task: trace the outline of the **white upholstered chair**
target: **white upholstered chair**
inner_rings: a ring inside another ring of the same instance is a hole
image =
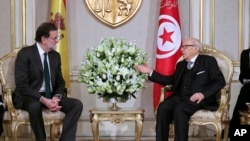
[[[226,82],[226,85],[223,87],[218,95],[218,99],[219,107],[216,111],[211,111],[203,109],[198,111],[191,116],[190,121],[190,125],[194,124],[197,125],[209,125],[209,124],[214,126],[216,130],[216,141],[220,141],[222,140],[227,141],[228,139],[227,134],[228,136],[229,124],[230,121],[229,112],[230,90],[233,72],[233,65],[231,60],[220,52],[214,48],[207,45],[203,45],[202,49],[201,54],[209,55],[215,57],[219,66],[219,67],[223,74]],[[167,91],[171,91],[171,86],[166,86],[162,88],[161,93],[160,102],[162,102],[165,98],[165,94]],[[170,127],[170,137],[174,137],[173,130],[174,126],[172,124]],[[223,128],[224,130],[224,134],[223,139],[221,139]],[[178,61],[183,60],[182,56]]]
[[[14,51],[6,55],[1,59],[0,64],[0,77],[2,89],[2,95],[4,106],[6,110],[4,113],[3,122],[5,140],[9,140],[8,132],[10,129],[12,138],[13,141],[17,141],[17,137],[18,127],[23,124],[30,124],[29,121],[29,117],[27,112],[23,110],[19,109],[15,109],[12,102],[12,95],[13,91],[15,88],[14,71],[16,56],[19,49],[15,49]],[[50,127],[50,140],[53,141],[60,135],[60,128],[62,121],[64,117],[65,116],[63,112],[57,111],[59,112],[51,112],[47,110],[44,109],[43,113],[44,123],[45,125],[49,125]]]

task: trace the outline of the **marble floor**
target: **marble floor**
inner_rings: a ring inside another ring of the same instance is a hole
[[[125,138],[127,137],[119,138],[111,138],[104,137],[99,139],[101,140],[99,141],[134,141],[133,137],[129,137]],[[215,138],[207,137],[205,138],[190,138],[189,141],[215,141]],[[155,141],[155,137],[142,137],[140,141]],[[93,141],[93,139],[89,139],[85,138],[87,139],[79,140],[80,141]],[[173,139],[168,140],[171,141],[173,141]]]
[[[133,137],[100,137],[100,141],[134,141]],[[215,141],[215,137],[198,137],[200,138],[195,137],[191,137],[190,136],[189,141]],[[76,141],[93,141],[93,137],[78,137]],[[141,137],[141,140],[139,141],[155,141],[155,137]],[[35,139],[31,139],[23,138],[22,139],[18,139],[18,141],[35,141]],[[0,137],[0,141],[4,141],[3,137]],[[173,141],[173,139],[168,140],[171,141]],[[48,138],[47,141],[50,141]]]

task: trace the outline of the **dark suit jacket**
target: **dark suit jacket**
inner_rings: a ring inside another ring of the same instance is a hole
[[[250,72],[249,74],[250,70],[250,49],[245,49],[247,50],[243,50],[241,54],[241,57],[240,64],[241,62],[240,67],[240,72],[239,79],[242,84],[243,84],[243,80],[244,78],[246,79],[250,79]]]
[[[200,104],[206,109],[212,110],[216,110],[218,108],[218,104],[216,100],[216,95],[225,84],[225,80],[223,75],[219,69],[216,59],[213,57],[205,55],[199,55],[196,60],[192,70],[192,81],[191,90],[192,94],[198,92],[200,92],[204,94],[205,98]],[[155,70],[153,73],[149,78],[150,81],[156,82],[162,85],[173,85],[173,89],[174,95],[176,91],[177,93],[177,89],[180,84],[181,78],[184,71],[186,68],[187,64],[188,63],[184,60],[177,64],[176,69],[173,75],[169,76],[161,75],[163,74],[157,73]]]
[[[14,105],[18,108],[21,108],[22,104],[21,101],[20,103],[21,98],[30,97],[37,98],[35,99],[39,100],[41,96],[39,92],[40,89],[42,85],[44,76],[43,75],[43,68],[39,53],[36,44],[33,45],[28,47],[23,48],[18,52],[15,64],[15,78],[16,88],[13,101],[14,101]],[[65,88],[65,82],[62,75],[61,70],[61,61],[59,52],[53,51],[48,52],[50,68],[52,87],[52,96],[56,94],[64,94]]]

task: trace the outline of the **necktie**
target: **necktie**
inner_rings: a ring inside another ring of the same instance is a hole
[[[51,98],[51,94],[50,81],[50,77],[49,68],[47,60],[47,53],[44,53],[44,72],[45,86],[45,97],[47,98]]]
[[[191,70],[193,66],[193,62],[191,61],[189,61],[187,65],[187,69],[190,70]]]

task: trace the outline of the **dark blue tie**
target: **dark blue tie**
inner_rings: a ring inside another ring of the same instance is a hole
[[[45,86],[45,97],[47,98],[51,98],[51,94],[50,81],[50,77],[49,68],[47,60],[47,53],[44,53],[44,72]]]
[[[191,70],[193,66],[192,67],[193,63],[192,61],[189,61],[187,65],[188,70]]]

